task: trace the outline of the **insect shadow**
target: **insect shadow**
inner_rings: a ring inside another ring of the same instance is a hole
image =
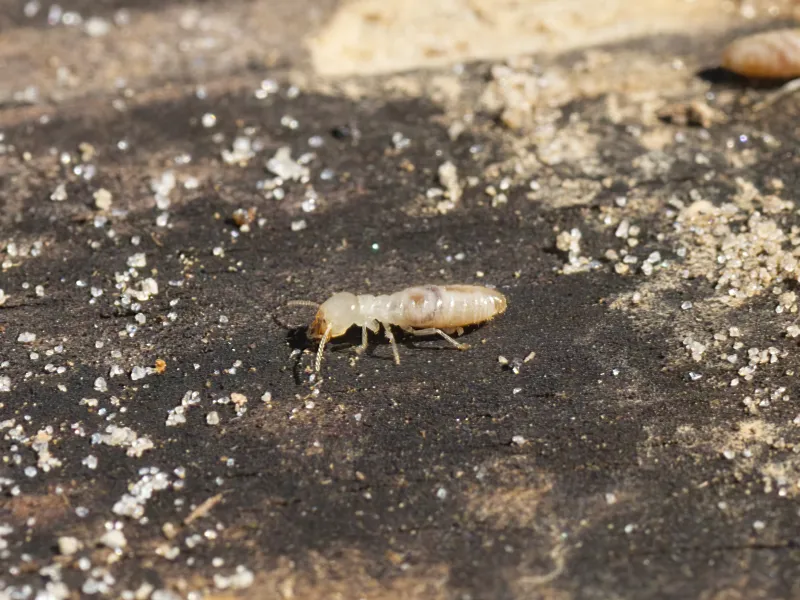
[[[316,350],[319,342],[309,339],[306,325],[288,328],[286,339],[290,347],[294,350]],[[332,352],[340,352],[349,348],[359,346],[361,341],[360,334],[356,328],[352,328],[345,335],[328,342]],[[370,337],[370,345],[367,349],[367,354],[371,354],[371,344],[386,341],[381,339],[376,335],[374,339]]]
[[[294,380],[299,384],[303,381],[303,368],[302,359],[304,351],[308,350],[314,352],[318,346],[318,342],[309,338],[306,325],[290,325],[273,316],[276,323],[287,330],[285,339],[292,350],[296,351],[292,368]],[[437,341],[438,337],[434,335],[423,337],[414,336],[395,329],[396,340],[398,344],[410,349],[435,352],[452,350],[451,346],[443,344],[419,343]],[[346,334],[329,342],[328,347],[332,353],[349,352],[356,356],[355,350],[361,343],[361,334],[357,327],[352,327]],[[381,329],[381,333],[369,333],[369,343],[365,351],[361,356],[379,360],[393,362],[392,354],[379,355],[375,354],[376,348],[391,345]],[[469,333],[481,328],[485,324],[476,324],[464,327],[464,333]]]
[[[274,322],[286,330],[285,338],[289,347],[294,351],[294,358],[292,369],[295,383],[300,384],[303,380],[303,353],[307,350],[315,353],[318,346],[318,342],[309,338],[307,324],[298,325],[287,322],[277,315],[273,315]],[[344,335],[329,343],[330,351],[335,353],[350,350],[360,345],[360,334],[355,327]],[[376,335],[370,338],[370,343],[364,355],[373,356],[374,345],[378,343],[388,343],[388,341]],[[390,356],[385,360],[392,360]]]
[[[770,78],[756,78],[743,76],[721,66],[715,66],[697,71],[695,75],[708,83],[733,88],[743,88],[762,89],[766,90],[778,88],[786,83],[791,79],[783,78],[778,79]]]
[[[287,327],[286,341],[293,350],[316,350],[318,341],[309,339],[306,326]],[[361,345],[361,333],[357,327],[351,327],[346,334],[328,342],[328,346],[332,352],[343,352]],[[448,346],[438,345],[434,346],[426,345],[420,346],[417,342],[436,340],[437,336],[433,335],[426,337],[416,337],[395,329],[397,343],[408,348],[435,350],[449,349]],[[390,343],[381,330],[381,333],[370,333],[368,346],[364,354],[370,356],[374,356],[374,348],[378,346],[388,346]],[[464,328],[466,333],[480,327],[480,325],[474,325]],[[391,356],[377,358],[388,360],[392,360]]]

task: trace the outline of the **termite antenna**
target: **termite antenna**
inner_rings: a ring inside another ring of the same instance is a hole
[[[332,330],[332,326],[333,325],[329,324],[326,329],[320,341],[315,363],[315,371],[318,372],[320,371],[321,363],[323,355],[324,348],[330,336]]]
[[[308,300],[294,300],[287,302],[286,306],[307,306],[317,308],[321,305],[319,303]]]

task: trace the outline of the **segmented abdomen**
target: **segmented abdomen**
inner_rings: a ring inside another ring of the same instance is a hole
[[[723,54],[722,66],[738,74],[751,77],[775,78],[786,79],[800,77],[800,29],[784,29],[751,35],[735,41],[726,48]]]
[[[461,327],[486,321],[505,310],[506,306],[506,299],[500,292],[481,286],[459,285],[425,286],[410,288],[392,295],[392,308],[391,321],[397,324],[420,329],[432,327],[439,328],[448,328]]]

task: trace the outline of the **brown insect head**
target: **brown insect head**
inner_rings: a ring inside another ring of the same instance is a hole
[[[329,324],[324,315],[324,312],[321,308],[317,313],[307,332],[309,338],[314,339],[322,339],[328,329]]]

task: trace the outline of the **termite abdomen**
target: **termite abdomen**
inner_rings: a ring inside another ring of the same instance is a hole
[[[722,66],[732,72],[748,77],[778,79],[789,79],[800,77],[800,29],[784,29],[751,35],[740,39],[732,43],[723,51]]]

